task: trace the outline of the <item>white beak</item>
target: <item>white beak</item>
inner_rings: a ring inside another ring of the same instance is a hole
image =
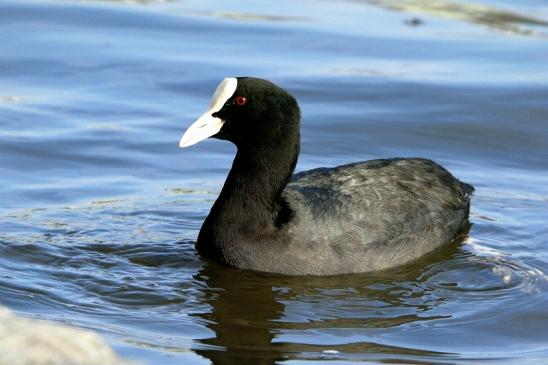
[[[225,78],[218,86],[213,96],[208,110],[193,123],[185,132],[179,142],[179,147],[187,147],[197,143],[209,137],[214,135],[220,131],[225,121],[212,115],[222,109],[227,100],[231,98],[236,90],[237,86],[237,78]]]
[[[219,132],[225,122],[221,119],[212,116],[209,111],[205,113],[187,129],[180,140],[179,145],[181,148],[190,146],[199,142]]]

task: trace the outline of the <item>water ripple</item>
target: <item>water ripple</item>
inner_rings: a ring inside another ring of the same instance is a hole
[[[263,364],[331,361],[339,363],[375,362],[408,363],[542,363],[548,358],[546,216],[548,141],[546,125],[546,20],[540,2],[415,0],[217,2],[134,0],[140,6],[124,6],[122,1],[73,1],[3,0],[0,25],[5,52],[0,53],[0,303],[30,317],[41,317],[98,331],[122,353],[152,364],[201,364],[207,359],[216,364]],[[467,236],[407,266],[385,272],[331,277],[284,277],[223,267],[200,257],[193,247],[198,231],[224,181],[234,154],[233,146],[212,140],[182,152],[176,144],[186,125],[202,112],[220,78],[237,75],[256,75],[274,80],[296,96],[302,108],[302,149],[298,170],[380,157],[419,156],[434,159],[477,188],[472,205],[472,227]]]

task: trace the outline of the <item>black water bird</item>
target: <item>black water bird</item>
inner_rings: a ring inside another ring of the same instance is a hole
[[[295,99],[283,89],[266,80],[247,77],[224,79],[217,88],[208,109],[182,136],[179,146],[187,147],[209,137],[231,141],[237,146],[237,154],[223,188],[201,228],[196,245],[200,253],[224,264],[246,269],[292,275],[324,275],[382,270],[409,262],[453,240],[468,223],[468,214],[473,187],[458,180],[442,167],[430,160],[417,158],[381,159],[301,172],[292,176],[300,150],[300,109]]]

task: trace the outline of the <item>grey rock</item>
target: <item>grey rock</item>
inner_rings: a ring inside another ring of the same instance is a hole
[[[42,320],[24,318],[16,315],[4,307],[0,306],[0,365],[124,365],[137,364],[120,359],[115,353],[99,336],[91,331],[70,327]]]

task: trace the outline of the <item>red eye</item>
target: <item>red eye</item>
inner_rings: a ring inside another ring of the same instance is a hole
[[[237,96],[235,99],[235,104],[239,106],[242,106],[246,104],[247,103],[247,99],[243,96]]]

